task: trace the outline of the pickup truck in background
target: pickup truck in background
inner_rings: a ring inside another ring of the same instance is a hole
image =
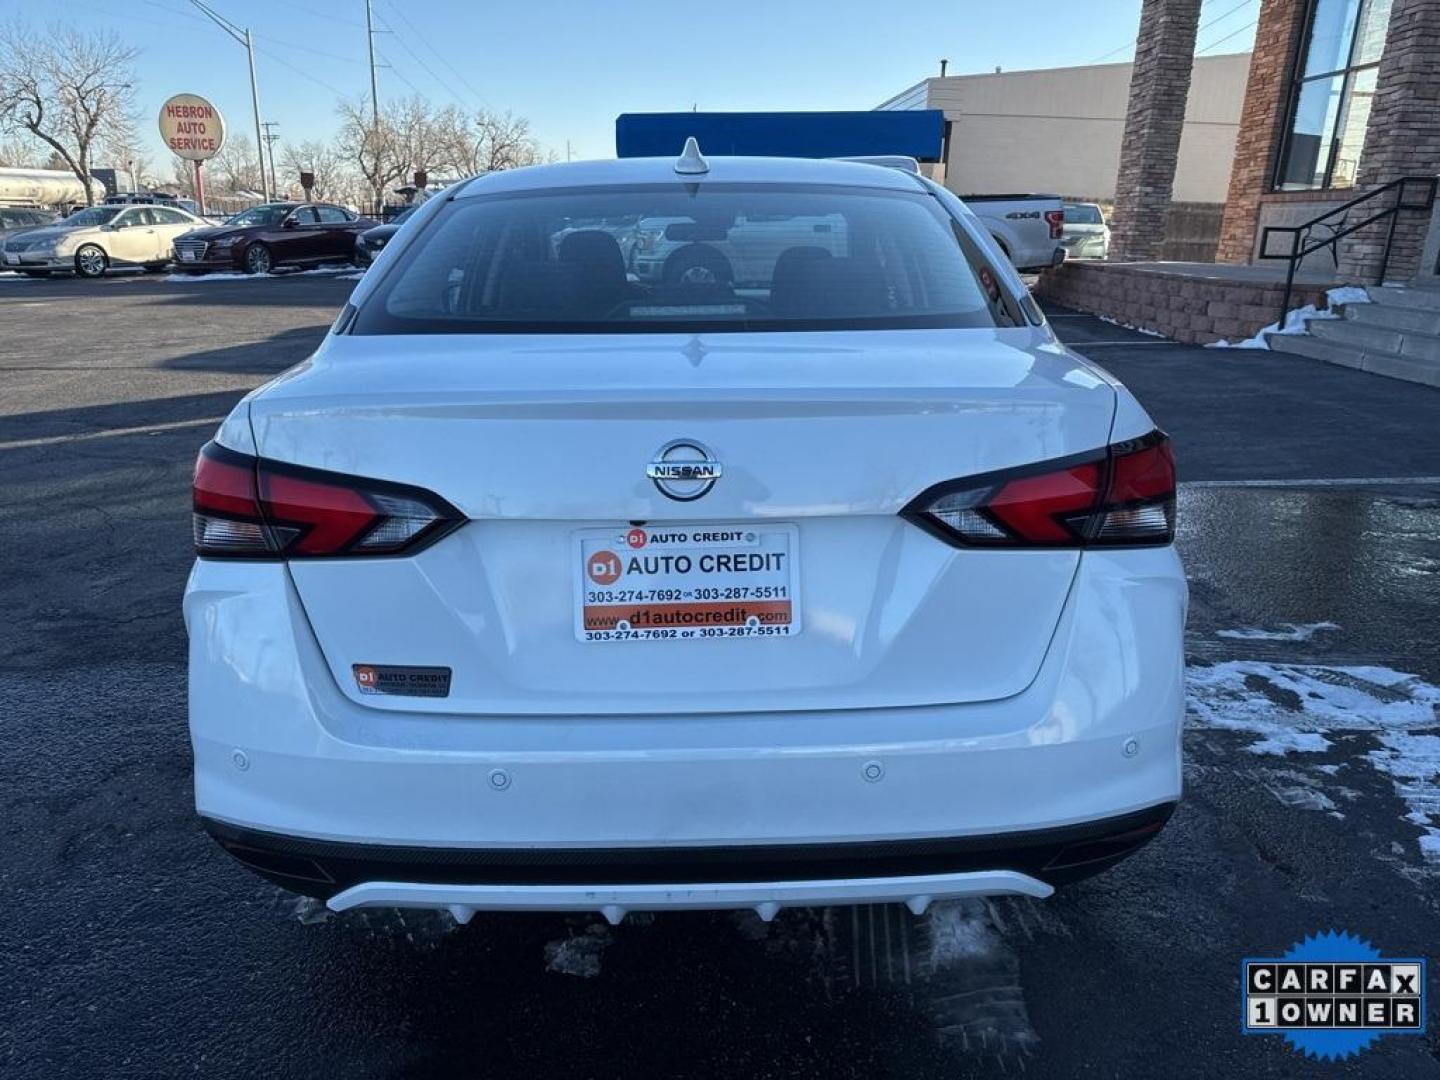
[[[1066,249],[1061,243],[1065,221],[1064,205],[1060,196],[1039,194],[972,194],[959,197],[985,225],[1018,271],[1034,273],[1060,265],[1066,257]]]

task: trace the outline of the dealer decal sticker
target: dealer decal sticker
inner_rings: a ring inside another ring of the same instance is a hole
[[[576,599],[575,632],[579,641],[689,640],[722,637],[789,636],[800,629],[798,597],[798,531],[792,524],[732,525],[718,524],[585,530],[575,536]]]

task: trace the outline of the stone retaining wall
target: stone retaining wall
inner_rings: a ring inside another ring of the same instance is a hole
[[[1121,264],[1075,261],[1041,275],[1035,291],[1038,296],[1077,310],[1102,316],[1130,326],[1153,331],[1183,343],[1206,344],[1219,340],[1241,340],[1251,337],[1260,329],[1276,321],[1283,293],[1283,284],[1247,282],[1159,272]],[[1326,305],[1325,292],[1330,286],[1296,286],[1292,295],[1292,307],[1313,304],[1319,309]]]

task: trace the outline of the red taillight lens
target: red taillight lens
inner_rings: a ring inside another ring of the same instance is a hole
[[[1050,227],[1049,234],[1051,239],[1059,239],[1063,236],[1064,216],[1064,212],[1061,208],[1060,210],[1051,210],[1045,212],[1044,217]]]
[[[1118,443],[1096,454],[947,483],[925,492],[905,509],[904,515],[949,542],[965,545],[997,547],[1070,547],[1167,544],[1173,540],[1175,513],[1175,474],[1168,439],[1158,431],[1139,439]]]
[[[209,556],[266,556],[274,553],[260,511],[255,485],[255,459],[226,449],[212,442],[203,447],[196,462],[193,485],[193,531],[197,554]]]
[[[299,467],[243,455],[211,443],[202,449],[196,467],[194,489],[194,531],[197,554],[208,557],[291,558],[412,553],[462,524],[464,517],[444,500],[424,489]]]

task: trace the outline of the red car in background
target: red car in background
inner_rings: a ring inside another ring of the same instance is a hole
[[[185,272],[240,271],[253,274],[264,274],[282,266],[311,266],[329,262],[349,262],[353,259],[356,236],[380,223],[329,203],[267,203],[238,213],[221,226],[192,230],[174,241],[175,263]]]

